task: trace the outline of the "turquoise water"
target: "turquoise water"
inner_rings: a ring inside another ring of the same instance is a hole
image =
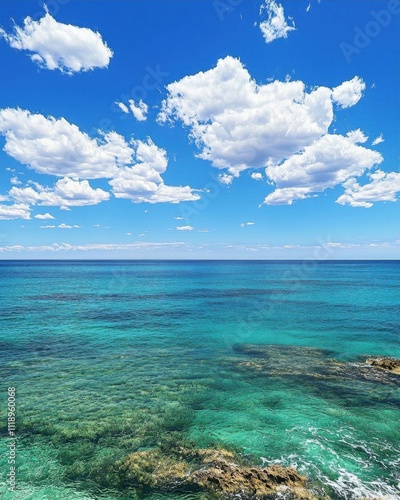
[[[310,478],[316,491],[328,493],[333,499],[400,498],[400,433],[399,429],[400,381],[394,376],[365,377],[356,368],[366,354],[400,357],[399,326],[400,262],[116,262],[6,262],[0,263],[0,367],[2,384],[1,405],[0,493],[4,499],[52,499],[190,498],[180,491],[129,491],[121,484],[114,464],[131,452],[158,447],[167,438],[191,440],[196,447],[224,447],[234,450],[258,465],[276,463],[292,465]],[[17,493],[7,493],[8,451],[6,404],[8,386],[17,388]]]

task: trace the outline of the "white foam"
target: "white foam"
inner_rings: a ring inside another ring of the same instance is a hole
[[[383,500],[400,500],[400,450],[396,449],[392,444],[375,438],[368,443],[358,441],[355,430],[349,427],[339,429],[335,431],[311,427],[307,429],[297,427],[288,431],[295,431],[304,435],[302,443],[305,447],[304,454],[293,454],[276,460],[262,459],[264,466],[278,463],[285,466],[292,466],[309,477],[314,478],[323,485],[331,489],[340,499],[349,500],[372,499],[378,497]],[[373,468],[377,470],[386,469],[392,476],[386,480],[375,477],[368,481],[360,477],[356,473],[345,469],[342,462],[353,463],[355,469],[362,470]],[[344,446],[344,451],[339,454],[336,445],[340,441]],[[305,458],[310,455],[314,456],[312,464]],[[389,460],[388,452],[396,457]],[[326,457],[330,457],[328,464],[326,461]],[[320,448],[321,453],[314,453]],[[327,470],[331,471],[327,476]]]

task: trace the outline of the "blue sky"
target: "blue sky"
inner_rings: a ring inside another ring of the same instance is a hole
[[[400,191],[399,150],[400,2],[396,0],[280,0],[91,0],[53,0],[46,3],[19,0],[2,3],[0,14],[0,59],[4,76],[0,81],[0,258],[123,258],[374,259],[399,258],[398,197]]]

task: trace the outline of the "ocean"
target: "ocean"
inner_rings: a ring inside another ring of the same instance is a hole
[[[170,442],[187,443],[196,448],[223,448],[233,451],[259,467],[277,463],[294,467],[309,478],[313,491],[333,499],[400,498],[400,376],[361,376],[359,369],[367,355],[400,357],[399,327],[400,261],[0,261],[0,341],[1,400],[0,498],[42,500],[208,498],[202,494],[179,489],[122,482],[117,464],[129,454],[145,450],[165,450]],[[9,492],[9,439],[7,431],[7,389],[15,387],[16,427],[16,491]]]

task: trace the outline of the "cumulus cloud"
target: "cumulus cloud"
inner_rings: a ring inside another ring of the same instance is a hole
[[[10,183],[13,185],[20,185],[23,183],[17,178],[19,177],[14,176],[10,179]]]
[[[229,56],[220,60],[213,69],[188,76],[167,86],[168,96],[163,102],[158,118],[159,123],[181,121],[189,130],[189,135],[200,150],[199,157],[210,161],[214,167],[228,171],[219,177],[231,182],[230,176],[237,177],[244,169],[264,167],[268,183],[275,185],[275,190],[264,201],[268,204],[291,204],[294,200],[304,199],[341,184],[352,177],[363,175],[365,171],[379,165],[383,160],[380,153],[361,146],[369,138],[359,129],[350,131],[345,135],[329,134],[329,128],[334,120],[333,103],[344,109],[354,105],[361,99],[366,84],[357,76],[332,89],[323,86],[307,89],[302,81],[276,81],[261,85],[257,84],[239,60]],[[252,172],[251,177],[256,180],[263,180],[260,172]]]
[[[138,140],[133,141],[135,163],[133,166],[120,168],[115,176],[109,183],[112,188],[113,194],[118,198],[125,198],[137,203],[143,202],[156,203],[163,202],[178,203],[182,201],[192,201],[197,200],[201,197],[193,192],[195,191],[188,186],[166,186],[161,175],[166,171],[168,164],[167,154],[165,150],[155,145],[153,141],[149,138],[146,142]]]
[[[47,188],[38,184],[19,188],[11,188],[10,195],[16,200],[27,203],[66,208],[73,206],[93,205],[109,199],[110,195],[101,189],[92,189],[86,179],[108,179],[114,195],[118,198],[127,198],[137,203],[142,202],[156,203],[161,202],[178,203],[182,201],[193,201],[201,198],[188,186],[167,186],[160,175],[166,171],[168,164],[166,151],[158,147],[151,141],[132,140],[128,143],[124,137],[114,132],[104,134],[100,132],[101,138],[91,138],[75,125],[68,122],[63,118],[47,117],[24,110],[7,108],[0,111],[0,131],[6,138],[4,150],[11,156],[39,173],[62,177],[53,188]]]
[[[367,142],[368,138],[369,137],[364,134],[364,132],[359,129],[351,131],[349,131],[346,135],[349,140],[353,143],[355,144],[359,143],[363,143]]]
[[[266,43],[270,43],[275,40],[281,38],[287,38],[289,32],[295,30],[295,26],[293,19],[289,18],[291,23],[289,25],[285,17],[283,6],[274,0],[265,0],[264,4],[262,4],[260,11],[260,15],[266,15],[267,19],[263,21],[259,24],[262,33]]]
[[[274,182],[276,187],[275,191],[267,196],[264,203],[272,205],[283,204],[291,204],[296,200],[310,197],[313,193],[317,193],[344,183],[349,178],[362,175],[365,171],[383,162],[382,154],[358,145],[354,141],[354,136],[346,137],[339,135],[327,134],[316,141],[310,146],[305,147],[303,151],[289,158],[280,164],[276,165],[271,165],[266,168],[266,174]]]
[[[226,174],[221,174],[218,176],[218,180],[222,183],[226,185],[230,185],[233,181],[234,177],[232,175]]]
[[[211,161],[214,166],[221,169],[228,169],[233,176],[248,168],[263,167],[270,161],[276,162],[293,154],[326,133],[333,119],[333,111],[330,88],[320,87],[307,92],[304,83],[300,81],[286,82],[275,81],[264,85],[257,85],[243,65],[238,59],[229,56],[224,59],[219,60],[215,68],[182,79],[167,86],[168,96],[163,103],[158,119],[162,123],[169,121],[180,120],[190,129],[190,134],[201,151],[198,157]]]
[[[358,103],[361,98],[366,87],[365,83],[360,77],[356,76],[352,80],[344,82],[340,85],[334,88],[332,92],[332,98],[334,102],[343,108],[348,108],[353,106]]]
[[[368,208],[372,207],[374,202],[385,201],[395,202],[397,199],[397,195],[400,191],[400,173],[396,172],[390,172],[388,173],[378,170],[373,173],[368,174],[370,182],[361,186],[355,178],[348,179],[343,185],[346,192],[337,199],[337,203],[344,205],[348,204],[353,207],[361,207]]]
[[[10,205],[6,205],[0,204],[0,220],[26,219],[26,220],[30,219],[30,210],[29,205],[22,203],[17,203]]]
[[[13,33],[9,34],[0,28],[0,34],[14,49],[30,51],[30,59],[41,67],[51,70],[59,70],[64,73],[70,74],[78,72],[108,67],[111,58],[114,54],[103,40],[101,34],[88,28],[84,28],[58,22],[46,11],[45,16],[36,22],[30,17],[25,18],[23,27],[15,26]]]
[[[184,226],[178,226],[177,225],[176,230],[181,231],[190,231],[194,230],[194,227],[190,226],[191,225],[188,225]]]
[[[42,220],[54,219],[54,218],[50,213],[47,213],[43,214],[38,214],[34,216],[34,218]]]
[[[75,125],[62,118],[46,117],[40,114],[33,114],[26,110],[7,108],[0,110],[0,133],[4,135],[6,140],[4,150],[10,156],[40,173],[62,177],[66,176],[71,177],[92,179],[101,178],[110,178],[115,174],[120,166],[131,163],[133,150],[122,136],[114,132],[104,133],[100,139],[90,138]]]
[[[57,181],[53,188],[44,187],[37,183],[32,183],[29,186],[21,188],[13,187],[9,192],[9,196],[18,202],[30,205],[51,206],[58,206],[63,209],[67,209],[70,207],[95,205],[103,201],[107,201],[110,197],[109,193],[99,188],[93,189],[87,180],[80,181],[71,179],[67,177]]]

